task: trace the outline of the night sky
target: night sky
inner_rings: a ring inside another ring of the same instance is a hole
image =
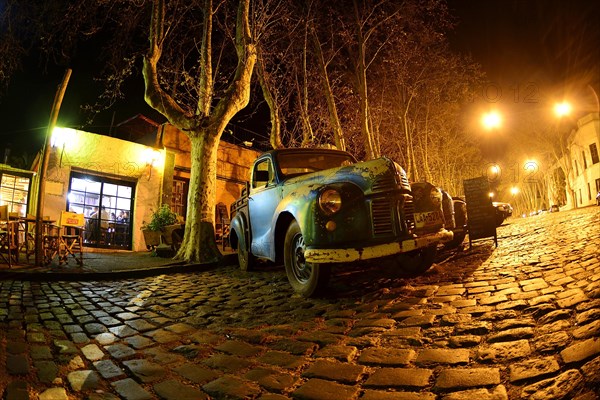
[[[527,133],[522,130],[521,122],[530,112],[554,118],[551,109],[554,103],[566,99],[573,105],[574,111],[569,122],[573,128],[578,117],[598,110],[596,95],[600,93],[600,2],[581,0],[564,1],[554,0],[486,0],[482,1],[460,0],[450,0],[448,4],[453,15],[457,18],[458,26],[450,37],[452,47],[460,52],[471,55],[476,62],[480,63],[490,83],[476,91],[481,109],[473,109],[473,115],[487,109],[498,109],[503,113],[504,123],[498,134],[485,136],[482,142],[484,157],[491,162],[499,161],[519,136]]]
[[[591,82],[596,92],[600,92],[600,2],[585,0],[449,0],[448,5],[458,24],[450,39],[452,47],[456,50],[471,55],[475,61],[481,64],[493,86],[481,88],[481,93],[491,90],[488,96],[494,101],[517,110],[530,105],[525,99],[537,96],[538,106],[550,96],[577,95],[583,111],[594,111],[596,106],[590,90],[581,89],[581,82]],[[39,148],[42,143],[56,89],[64,73],[63,69],[51,67],[44,73],[35,56],[27,60],[25,70],[16,75],[6,94],[0,100],[0,141],[11,144],[14,152]],[[81,61],[74,69],[59,116],[59,125],[77,127],[85,124],[84,114],[79,110],[81,104],[93,101],[99,90],[93,79],[94,65]],[[143,99],[143,82],[141,76],[137,81],[131,82],[127,98],[99,115],[91,126],[83,127],[87,131],[108,133],[112,119],[117,123],[140,113],[161,122],[165,120],[147,105]],[[4,152],[0,144],[2,160]]]

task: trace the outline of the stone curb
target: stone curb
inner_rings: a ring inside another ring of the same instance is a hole
[[[214,268],[232,265],[237,263],[237,254],[225,254],[221,260],[217,262],[205,263],[196,263],[186,264],[183,262],[174,262],[166,264],[162,266],[147,268],[126,269],[102,272],[72,271],[14,271],[12,270],[0,272],[0,280],[52,281],[111,280],[133,278],[141,278],[173,273],[186,273],[209,270]]]

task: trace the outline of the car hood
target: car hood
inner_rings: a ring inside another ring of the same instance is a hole
[[[382,191],[388,191],[392,189],[403,189],[410,192],[410,188],[405,171],[396,163],[385,157],[357,163],[347,166],[329,169],[290,178],[283,181],[284,185],[293,185],[302,184],[311,189],[317,186],[338,183],[349,182],[354,184],[360,188],[367,194]]]

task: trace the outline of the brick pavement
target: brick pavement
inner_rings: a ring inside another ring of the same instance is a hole
[[[7,399],[232,399],[365,400],[430,399],[598,399],[600,382],[600,206],[510,221],[499,229],[499,247],[495,249],[490,241],[475,241],[473,249],[441,255],[431,270],[419,277],[404,276],[383,262],[337,269],[328,296],[318,299],[302,299],[292,293],[281,268],[266,265],[256,272],[242,273],[233,266],[208,271],[106,281],[52,282],[0,280],[0,397]]]

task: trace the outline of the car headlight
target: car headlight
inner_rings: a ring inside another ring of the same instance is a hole
[[[340,193],[334,189],[330,188],[322,191],[319,196],[318,203],[320,208],[326,215],[330,215],[334,214],[340,210],[342,205],[342,201]]]
[[[430,196],[431,201],[434,206],[438,206],[441,205],[442,199],[442,194],[439,189],[438,189],[434,187],[434,188],[431,189]]]

